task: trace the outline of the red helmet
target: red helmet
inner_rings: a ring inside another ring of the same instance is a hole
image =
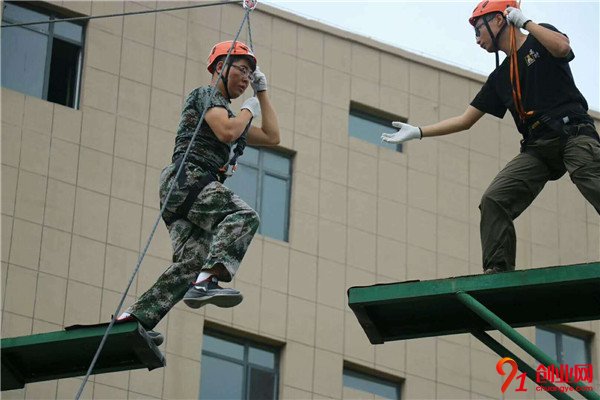
[[[517,1],[513,0],[484,0],[479,3],[475,8],[472,13],[472,15],[469,19],[469,23],[475,27],[475,20],[480,17],[487,14],[498,12],[503,13],[507,7],[511,7],[518,8]]]
[[[208,59],[208,63],[207,67],[208,71],[212,74],[217,60],[220,56],[226,56],[230,49],[233,41],[229,40],[231,41],[226,41],[215,44],[210,52]],[[255,69],[257,61],[255,56],[248,46],[243,43],[237,40],[231,52],[231,56],[245,56],[249,58],[252,62],[252,68]]]

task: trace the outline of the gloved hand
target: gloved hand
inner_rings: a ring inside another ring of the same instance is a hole
[[[257,118],[261,116],[261,110],[259,100],[255,97],[251,97],[244,101],[244,102],[241,107],[241,110],[246,109],[251,112],[254,118]]]
[[[381,140],[390,143],[402,143],[414,139],[422,139],[422,134],[421,129],[412,125],[397,121],[396,121],[391,124],[395,127],[399,129],[396,133],[383,133],[381,136]]]
[[[522,13],[520,9],[512,7],[507,7],[504,13],[509,23],[520,29],[529,21],[532,21],[526,18]]]
[[[266,91],[267,89],[267,80],[265,75],[262,71],[261,72],[259,67],[257,65],[256,69],[252,75],[251,84],[251,85],[255,92],[259,92]]]

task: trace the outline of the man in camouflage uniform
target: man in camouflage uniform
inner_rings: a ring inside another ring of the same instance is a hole
[[[208,69],[213,78],[211,85],[194,89],[185,101],[178,129],[172,163],[161,172],[160,181],[161,204],[167,203],[163,218],[169,231],[173,247],[173,263],[158,279],[118,320],[123,321],[138,320],[148,331],[153,328],[181,298],[191,308],[198,308],[205,304],[213,304],[220,307],[233,307],[242,301],[242,294],[235,289],[219,287],[218,282],[231,282],[259,225],[259,217],[255,211],[223,184],[233,144],[244,135],[250,145],[275,145],[279,143],[279,129],[276,115],[268,97],[266,76],[256,67],[256,58],[250,49],[241,42],[236,42],[226,65],[225,58],[232,45],[231,41],[215,44],[209,56]],[[237,117],[230,109],[230,100],[241,96],[250,84],[257,95],[244,102]],[[201,116],[207,112],[177,180],[176,175]],[[244,133],[253,118],[262,115],[262,128],[252,126]],[[162,335],[151,331],[155,343],[162,342]],[[167,195],[172,184],[174,189],[167,200]],[[211,99],[214,84],[217,88]],[[217,80],[222,70],[222,79]]]

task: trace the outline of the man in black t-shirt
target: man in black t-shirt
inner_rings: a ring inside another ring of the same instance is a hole
[[[516,236],[513,222],[532,202],[548,181],[560,178],[567,171],[579,190],[600,215],[600,140],[588,111],[587,102],[575,85],[569,64],[574,57],[567,37],[550,24],[538,24],[525,17],[514,1],[498,0],[485,0],[478,4],[469,21],[475,28],[477,44],[488,52],[504,52],[508,57],[495,69],[463,114],[431,125],[420,127],[394,121],[397,132],[382,134],[382,140],[391,143],[401,143],[412,139],[449,134],[469,129],[486,113],[502,118],[509,109],[522,136],[520,153],[501,170],[483,195],[480,205],[481,215],[480,229],[484,273],[492,273],[514,270],[516,254]],[[520,29],[528,30],[529,35],[523,34]]]

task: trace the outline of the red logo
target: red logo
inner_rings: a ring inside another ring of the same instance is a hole
[[[562,392],[573,391],[592,391],[594,386],[579,386],[575,388],[568,386],[554,386],[553,383],[583,382],[592,383],[593,375],[593,368],[592,364],[576,364],[572,367],[566,364],[561,364],[559,369],[553,365],[547,366],[539,365],[536,370],[536,391],[558,391]],[[527,375],[525,373],[517,374],[519,372],[517,364],[511,357],[504,357],[497,362],[496,367],[497,372],[502,376],[508,375],[502,385],[501,390],[504,394],[515,378],[520,382],[514,392],[526,392],[525,381]],[[504,366],[508,365],[506,373]]]
[[[509,374],[507,378],[504,382],[501,388],[502,393],[505,393],[518,371],[518,367],[516,362],[512,358],[504,357],[496,364],[496,369],[499,374],[503,376],[505,375],[503,368],[504,364],[508,364],[511,368]],[[521,380],[519,387],[514,391],[520,392],[528,390],[524,386],[526,376],[525,372],[516,377]]]

